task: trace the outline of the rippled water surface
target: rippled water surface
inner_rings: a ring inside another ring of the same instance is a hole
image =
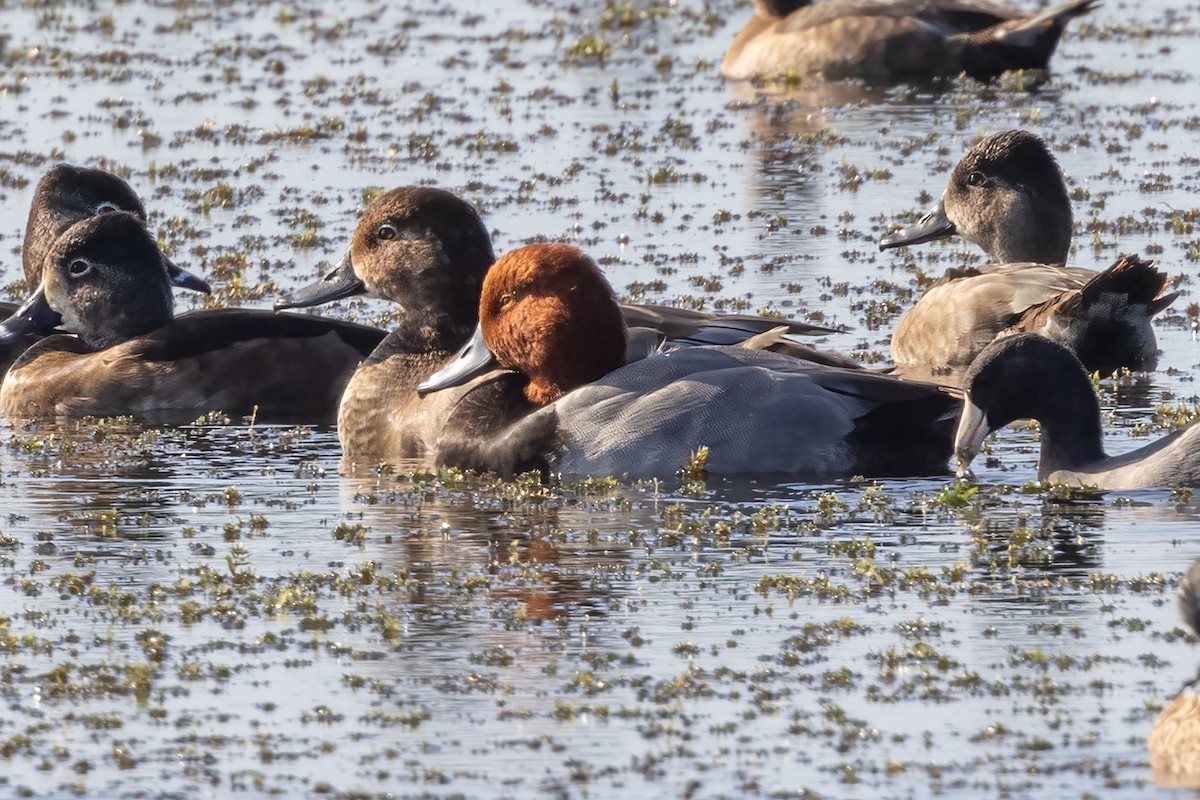
[[[1200,653],[1177,619],[1173,587],[1200,548],[1199,508],[1189,495],[1158,491],[1071,497],[1023,488],[1035,477],[1036,434],[1024,428],[1002,432],[972,494],[941,478],[861,484],[502,484],[408,470],[341,476],[333,431],[212,425],[149,431],[120,423],[5,429],[0,454],[0,796],[189,797],[1128,797],[1191,795],[1154,785],[1145,740],[1157,710],[1195,672]],[[753,87],[723,83],[715,73],[725,46],[749,13],[749,3],[569,4],[556,1],[327,4],[299,3],[11,3],[1,9],[0,182],[6,285],[19,297],[19,246],[33,184],[49,164],[64,159],[119,170],[144,197],[159,238],[178,263],[213,280],[217,303],[264,306],[332,264],[373,192],[412,182],[446,186],[478,204],[500,251],[539,238],[572,240],[600,260],[618,291],[634,299],[751,311],[765,308],[848,328],[820,344],[884,361],[891,329],[925,275],[981,257],[961,242],[879,255],[874,244],[887,225],[928,205],[962,151],[981,134],[1025,126],[1049,140],[1071,181],[1076,217],[1074,264],[1101,269],[1123,251],[1147,253],[1177,279],[1182,296],[1156,326],[1163,355],[1158,372],[1102,382],[1109,451],[1130,450],[1159,434],[1154,408],[1196,402],[1197,347],[1187,319],[1200,252],[1196,9],[1112,1],[1070,27],[1048,81],[1033,75],[928,88]],[[327,312],[387,325],[391,308],[357,300]]]

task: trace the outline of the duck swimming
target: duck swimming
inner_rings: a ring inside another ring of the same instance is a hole
[[[125,180],[104,170],[59,163],[50,168],[39,181],[35,189],[25,230],[22,254],[25,283],[30,290],[40,285],[45,257],[59,236],[75,223],[96,214],[117,210],[129,211],[145,223],[146,212],[138,196]],[[40,338],[40,334],[30,334],[0,345],[0,375],[4,372],[25,349]],[[211,287],[204,281],[167,260],[169,275],[172,285],[209,294]],[[0,317],[8,317],[17,310],[16,304],[0,303]]]
[[[614,294],[594,263],[576,248],[562,243],[523,247],[500,257],[484,280],[477,332],[456,360],[421,384],[421,391],[442,390],[499,366],[519,373],[525,398],[537,409],[494,436],[471,436],[451,427],[442,434],[437,457],[439,463],[508,474],[536,466],[567,474],[620,475],[634,478],[671,475],[701,446],[709,447],[707,469],[714,473],[782,473],[822,479],[855,475],[912,475],[944,472],[958,399],[941,387],[866,372],[824,366],[778,354],[735,347],[693,347],[658,353],[626,364],[626,330]],[[471,413],[487,412],[475,404]]]
[[[393,301],[404,309],[398,325],[359,368],[349,382],[338,412],[338,432],[346,465],[371,465],[399,458],[424,458],[432,454],[444,426],[471,386],[421,395],[416,385],[440,368],[469,340],[478,320],[480,293],[484,278],[495,259],[489,233],[477,213],[466,201],[443,189],[410,186],[393,189],[370,202],[353,233],[348,253],[328,275],[276,304],[277,309],[309,306],[363,293]],[[831,329],[770,317],[728,316],[652,305],[621,307],[631,325],[651,329],[656,337],[705,345],[714,341],[739,341],[783,327],[791,334],[831,333]],[[484,381],[471,402],[483,402],[482,395],[494,392],[484,405],[510,408],[508,415],[464,414],[460,406],[456,424],[476,436],[530,410],[523,395],[504,380]],[[807,352],[812,349],[783,337],[770,346]],[[813,352],[815,358],[853,363],[841,356]]]
[[[150,422],[188,422],[210,411],[255,416],[262,421],[331,422],[343,384],[357,364],[383,337],[383,333],[367,327],[309,317],[239,309],[205,310],[174,317],[170,266],[136,214],[115,210],[73,224],[46,254],[40,287],[12,317],[0,325],[0,341],[61,326],[66,332],[37,341],[16,360],[0,386],[0,406],[9,419],[23,418],[131,415]]]
[[[1045,69],[1069,20],[1095,9],[1098,0],[1073,0],[1033,15],[1009,6],[984,0],[826,0],[814,3],[807,0],[754,0],[755,13],[727,49],[720,71],[725,78],[745,79],[789,72],[821,76],[830,80],[857,78],[872,82],[917,81],[963,74],[985,81],[1011,69]]]
[[[1152,774],[1156,783],[1163,786],[1200,788],[1200,698],[1195,687],[1200,675],[1186,684],[1163,708],[1153,724],[1148,739],[1148,747]],[[1196,636],[1200,636],[1200,559],[1196,559],[1181,581],[1178,592],[1178,608],[1185,622]]]
[[[918,223],[882,238],[881,250],[959,235],[984,248],[994,263],[984,266],[951,269],[930,287],[898,322],[891,341],[892,359],[898,365],[967,366],[1001,330],[1037,332],[1073,350],[1088,370],[1107,374],[1122,366],[1137,370],[1153,369],[1157,359],[1157,342],[1150,320],[1174,301],[1178,294],[1161,295],[1168,277],[1145,262],[1102,272],[1064,266],[1073,233],[1070,200],[1059,166],[1040,137],[1016,129],[989,136],[970,149],[953,170],[942,198]]]
[[[964,476],[988,434],[1018,419],[1036,419],[1041,429],[1041,447],[1037,475],[1040,480],[1106,490],[1123,490],[1200,485],[1200,425],[1192,424],[1138,450],[1119,456],[1109,456],[1104,452],[1099,402],[1091,382],[1081,363],[1069,350],[1041,336],[1026,333],[1002,337],[987,346],[967,371],[964,404],[954,443],[960,477]]]

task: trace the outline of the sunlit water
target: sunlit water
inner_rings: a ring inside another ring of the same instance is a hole
[[[1172,589],[1199,549],[1196,504],[1165,490],[1069,499],[1016,491],[1035,477],[1036,435],[1021,428],[1002,433],[975,496],[950,493],[946,478],[842,486],[711,481],[707,487],[445,483],[417,472],[339,477],[334,432],[218,425],[159,431],[90,426],[6,430],[0,498],[0,638],[0,796],[258,797],[272,795],[526,797],[1146,797],[1154,792],[1144,741],[1157,709],[1196,669],[1200,653],[1180,629]],[[933,273],[979,255],[957,241],[896,255],[875,250],[886,224],[924,207],[976,136],[1019,125],[1048,138],[1076,190],[1076,265],[1104,268],[1122,251],[1147,252],[1179,280],[1183,296],[1159,324],[1160,370],[1102,387],[1112,453],[1138,447],[1155,405],[1194,402],[1198,352],[1185,317],[1199,251],[1195,12],[1156,3],[1108,3],[1069,31],[1046,85],[862,91],[852,87],[761,91],[720,82],[715,67],[750,6],[725,1],[599,9],[545,1],[497,4],[141,4],[6,7],[0,99],[6,283],[20,278],[18,250],[32,186],[49,162],[64,159],[122,170],[147,202],[153,227],[178,263],[212,278],[226,301],[258,306],[319,274],[344,248],[368,190],[424,182],[456,190],[480,207],[501,251],[540,237],[580,243],[626,296],[751,310],[774,308],[849,328],[822,345],[885,357],[891,329],[916,287],[915,270]],[[387,306],[368,300],[329,312],[386,322]],[[586,36],[608,47],[603,61],[583,52]]]

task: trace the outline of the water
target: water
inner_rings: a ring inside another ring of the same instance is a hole
[[[500,797],[1031,797],[1184,795],[1152,784],[1144,742],[1157,708],[1194,673],[1200,654],[1178,623],[1172,588],[1196,554],[1197,503],[1164,490],[1070,498],[1018,491],[1035,476],[1036,436],[1020,428],[1001,433],[975,496],[957,494],[940,478],[852,486],[713,481],[703,489],[601,482],[547,488],[438,479],[404,464],[393,473],[340,476],[333,432],[233,425],[151,430],[117,424],[5,429],[0,490],[1,796],[210,797],[282,795]],[[0,94],[6,283],[20,278],[17,254],[33,183],[59,158],[121,170],[146,201],[156,233],[178,263],[213,280],[219,301],[261,306],[324,271],[342,252],[369,190],[419,182],[452,188],[479,205],[501,251],[543,237],[584,246],[626,296],[745,310],[769,308],[850,328],[821,344],[882,359],[897,314],[911,302],[915,276],[979,257],[961,242],[881,255],[874,245],[889,223],[925,207],[965,148],[980,134],[1024,126],[1050,140],[1076,192],[1075,264],[1101,269],[1123,251],[1146,252],[1178,280],[1183,296],[1156,326],[1163,354],[1159,371],[1102,386],[1110,453],[1137,448],[1155,405],[1196,402],[1197,349],[1185,317],[1197,260],[1195,10],[1112,2],[1072,26],[1045,85],[874,90],[844,87],[756,90],[719,81],[715,65],[749,9],[730,1],[583,8],[541,0],[514,4],[225,4],[11,5],[1,11],[8,36]],[[358,300],[327,312],[386,323],[388,307]],[[608,45],[605,60],[573,55],[585,36]]]

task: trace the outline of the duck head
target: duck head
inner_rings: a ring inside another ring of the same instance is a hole
[[[479,308],[479,324],[474,338],[445,367],[418,386],[424,392],[460,384],[496,364],[527,376],[526,397],[535,404],[547,404],[574,388],[600,378],[625,364],[627,335],[620,308],[607,281],[591,259],[574,246],[562,244],[536,244],[515,250],[498,259],[485,278]]]
[[[458,348],[476,324],[482,279],[495,258],[488,233],[477,213],[468,203],[450,192],[430,187],[402,187],[379,196],[367,207],[352,236],[348,252],[324,278],[294,292],[290,298],[276,302],[276,310],[312,306],[359,294],[368,294],[398,303],[404,308],[409,324],[428,325],[447,330],[457,338],[452,347]]]
[[[959,235],[983,248],[996,263],[1031,262],[1062,264],[1067,260],[1073,231],[1070,200],[1062,173],[1056,161],[1043,141],[1028,131],[1014,130],[989,136],[972,147],[952,171],[947,187],[939,201],[915,224],[884,237],[879,244],[881,250]]]
[[[169,273],[171,265],[136,215],[122,211],[104,213],[75,223],[57,239],[47,253],[40,286],[13,315],[0,326],[0,341],[9,341],[25,334],[40,333],[59,326],[77,335],[93,349],[106,348],[161,327],[173,319],[173,298]]]
[[[136,193],[125,180],[108,171],[62,163],[51,167],[38,182],[27,221],[22,256],[27,286],[35,287],[41,284],[43,267],[48,253],[62,234],[74,224],[90,217],[114,211],[125,211],[137,217],[144,225],[147,219],[145,208]],[[212,290],[206,282],[167,260],[170,282],[176,286],[208,294]]]
[[[966,477],[970,465],[988,434],[1020,419],[1033,419],[1039,422],[1042,432],[1042,460],[1065,464],[1081,464],[1104,457],[1101,435],[1099,403],[1083,366],[1070,351],[1058,344],[1035,334],[1023,333],[998,338],[983,349],[969,368],[964,378],[965,396],[954,445],[958,477]]]

